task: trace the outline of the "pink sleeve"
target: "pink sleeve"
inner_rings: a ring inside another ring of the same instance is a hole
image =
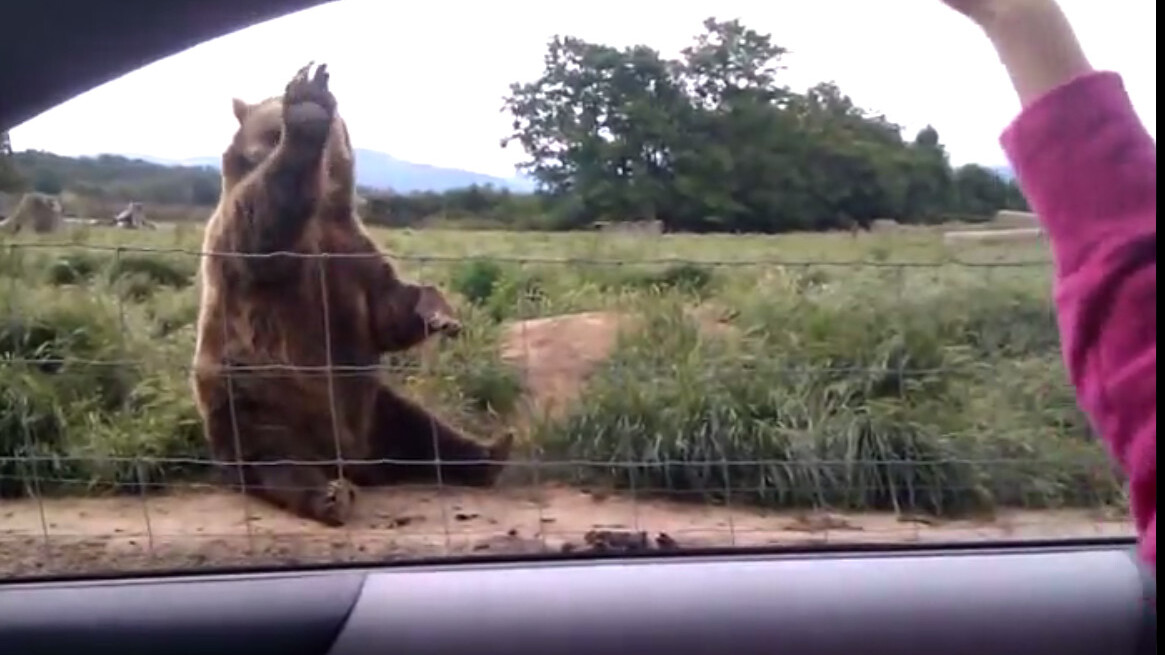
[[[1120,77],[1110,71],[1085,74],[1055,89],[1029,106],[1003,134],[1002,142],[1030,205],[1041,219],[1052,245],[1056,274],[1055,295],[1063,352],[1080,404],[1129,477],[1131,505],[1144,559],[1155,568],[1156,486],[1156,145],[1134,112]]]

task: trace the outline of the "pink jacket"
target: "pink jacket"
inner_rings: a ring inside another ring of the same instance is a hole
[[[1156,145],[1134,113],[1120,77],[1111,71],[1085,74],[1053,90],[1029,106],[1002,135],[1002,142],[1032,209],[1040,216],[1051,242],[1056,269],[1055,296],[1063,352],[1079,403],[1128,475],[1132,509],[1143,558],[1155,568],[1156,542]]]

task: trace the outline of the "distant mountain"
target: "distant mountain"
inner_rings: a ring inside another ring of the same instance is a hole
[[[1011,181],[1015,179],[1014,171],[1010,166],[1006,165],[997,165],[988,167],[1005,181]]]
[[[504,178],[468,171],[404,161],[382,152],[357,148],[356,153],[357,185],[378,189],[391,189],[400,193],[423,191],[443,191],[475,185],[488,185],[523,192],[531,191],[535,185],[529,180],[519,176]],[[220,167],[220,157],[209,156],[180,159],[169,159],[137,154],[124,156],[142,159],[149,162],[171,166],[208,166],[216,169]]]
[[[357,185],[374,189],[390,189],[400,193],[406,193],[430,191],[439,192],[475,185],[489,185],[518,192],[531,192],[534,188],[533,180],[520,176],[505,178],[459,169],[447,168],[401,160],[382,152],[357,148],[356,153]],[[124,154],[120,156],[162,166],[206,167],[218,169],[221,164],[219,156],[204,156],[179,159],[163,158],[139,154]],[[987,165],[986,167],[1005,181],[1015,180],[1014,170],[1007,165]]]
[[[374,188],[389,188],[400,192],[421,191],[442,191],[474,185],[491,185],[516,191],[531,191],[535,187],[530,180],[518,176],[502,178],[475,172],[416,163],[401,160],[381,152],[358,148],[355,152],[358,184]]]

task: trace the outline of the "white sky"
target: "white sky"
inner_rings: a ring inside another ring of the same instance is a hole
[[[556,32],[613,45],[644,43],[672,56],[691,41],[705,17],[738,18],[791,50],[786,82],[800,91],[815,82],[833,79],[862,106],[883,112],[912,131],[929,122],[935,125],[955,162],[1004,163],[997,136],[1018,109],[1004,71],[980,32],[935,0],[718,0],[711,2],[648,0],[591,0],[581,3],[523,0],[392,2],[385,0],[344,0],[280,18],[200,45],[122,77],[44,113],[11,131],[13,146],[74,155],[116,152],[179,158],[220,154],[234,129],[230,97],[254,100],[278,93],[293,73],[309,60],[328,63],[335,91],[355,144],[411,161],[508,176],[524,154],[517,147],[499,148],[510,122],[499,110],[509,82],[533,80],[540,73],[545,43]],[[1155,135],[1156,93],[1155,2],[1148,0],[1061,0],[1095,66],[1122,72],[1134,103],[1151,133]]]

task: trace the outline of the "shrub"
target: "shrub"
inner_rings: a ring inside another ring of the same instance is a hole
[[[539,440],[552,456],[593,462],[587,481],[605,480],[644,493],[666,491],[707,499],[779,506],[827,506],[851,509],[894,509],[951,514],[1003,505],[1038,507],[1116,502],[1121,489],[1102,450],[1085,438],[1089,430],[1064,383],[1051,315],[1044,295],[950,279],[940,293],[915,296],[905,303],[868,293],[870,286],[854,285],[840,296],[794,291],[744,317],[745,336],[737,339],[709,335],[672,300],[652,307],[645,329],[622,339],[612,360],[597,374],[580,404],[563,420],[540,425]]]
[[[454,290],[462,295],[470,302],[477,305],[483,305],[492,295],[496,287],[504,275],[501,265],[493,261],[481,259],[474,259],[458,266],[453,275],[451,285]]]

